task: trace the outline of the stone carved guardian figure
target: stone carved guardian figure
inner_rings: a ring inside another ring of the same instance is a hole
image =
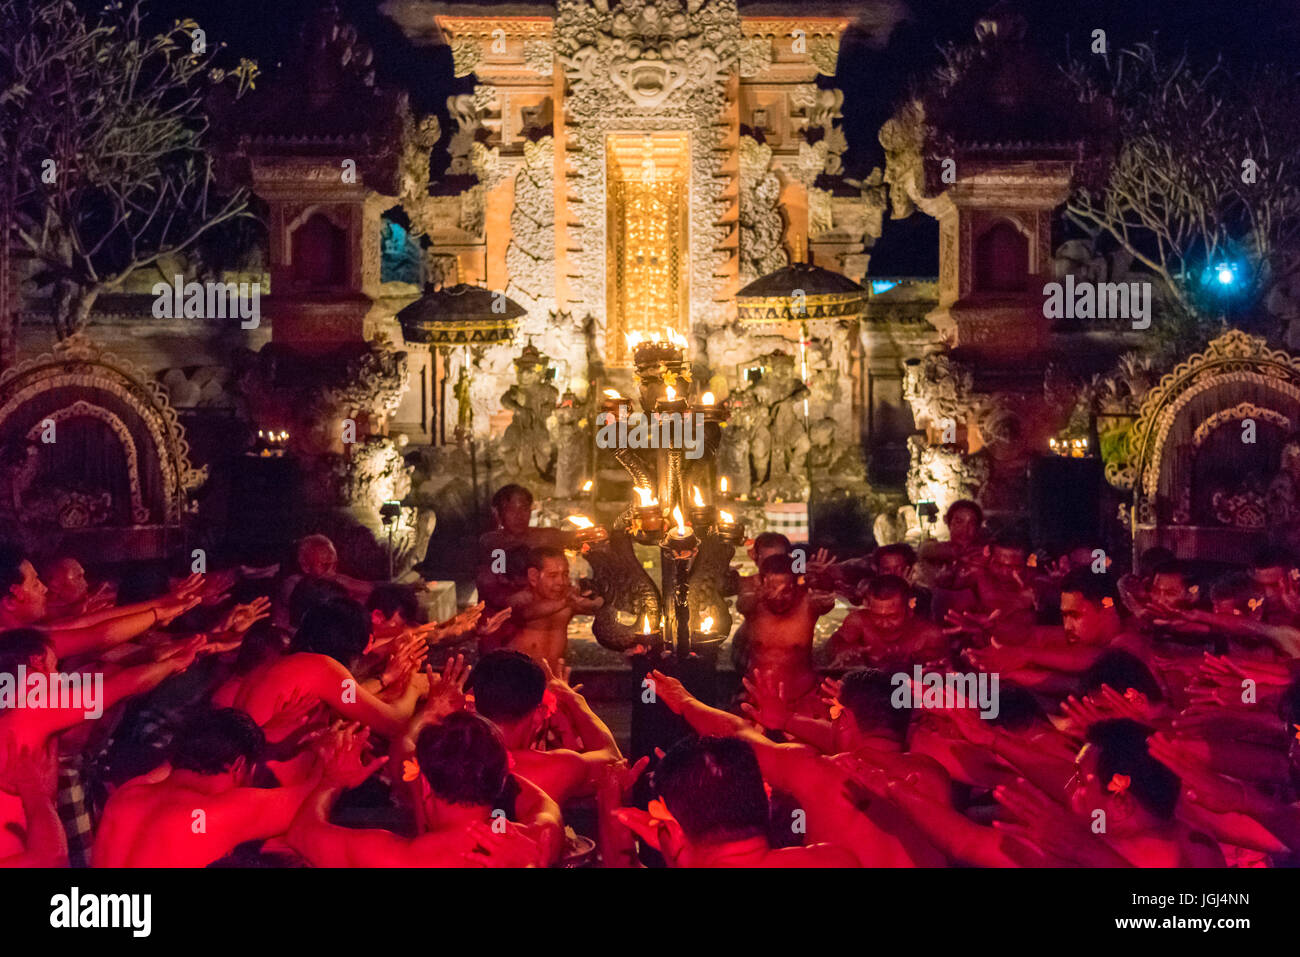
[[[534,485],[552,481],[556,450],[547,426],[548,420],[554,412],[559,395],[557,389],[544,379],[549,365],[546,357],[531,345],[524,349],[519,358],[515,360],[516,381],[501,398],[502,405],[514,415],[503,435],[498,449],[504,472],[520,483]]]

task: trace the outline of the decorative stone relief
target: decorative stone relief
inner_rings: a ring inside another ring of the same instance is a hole
[[[763,36],[744,37],[741,41],[739,60],[739,75],[746,78],[755,76],[772,66],[773,60],[773,51],[771,38]]]
[[[511,219],[512,236],[506,252],[506,262],[509,279],[507,295],[526,308],[530,316],[544,316],[554,310],[555,264],[554,140],[548,136],[534,142],[524,142],[524,161],[515,178],[514,204]]]
[[[839,46],[839,37],[815,37],[809,40],[808,49],[809,56],[821,75],[832,76],[836,74]]]
[[[542,74],[552,74],[554,66],[554,44],[550,38],[529,38],[524,41],[523,56],[525,64],[530,70]]]
[[[473,73],[481,58],[481,49],[477,40],[471,37],[457,37],[451,41],[454,76],[463,77]]]
[[[721,248],[730,229],[719,221],[726,212],[726,179],[723,173],[723,129],[717,122],[727,104],[726,76],[735,69],[740,53],[740,21],[734,0],[664,0],[660,3],[632,0],[616,3],[558,0],[554,46],[571,88],[566,101],[571,171],[568,185],[579,220],[569,228],[572,297],[592,310],[598,328],[605,326],[606,191],[604,150],[606,134],[633,126],[640,130],[689,130],[692,147],[690,181],[692,237],[689,309],[696,322],[706,322],[718,314],[719,276],[724,275],[729,253]]]
[[[779,208],[780,180],[771,169],[772,149],[749,136],[741,136],[739,144],[740,188],[739,204],[740,283],[744,285],[787,264],[788,257],[782,245],[784,222]]]

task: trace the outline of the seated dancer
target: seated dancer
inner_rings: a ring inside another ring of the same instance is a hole
[[[564,551],[559,547],[541,546],[530,550],[528,565],[528,587],[511,595],[508,601],[517,630],[506,646],[510,649],[520,651],[539,661],[545,661],[553,672],[559,669],[561,660],[566,656],[569,623],[575,614],[592,614],[603,605],[603,598],[588,591],[579,592],[570,580],[569,564]]]
[[[329,823],[330,810],[343,792],[361,785],[390,759],[381,757],[366,763],[365,753],[369,732],[352,727],[336,729],[329,741],[323,779],[303,805],[286,840],[313,865],[325,867],[450,867],[483,866],[517,867],[548,866],[557,862],[563,843],[563,826],[558,807],[535,785],[510,773],[508,752],[499,731],[484,717],[460,710],[419,731],[414,761],[408,762],[422,790],[423,832],[410,839],[382,829],[346,828]],[[513,801],[514,814],[505,806]]]
[[[907,583],[915,603],[913,609],[916,615],[922,618],[929,618],[931,614],[933,596],[929,589],[916,583],[917,552],[909,545],[901,542],[879,547],[871,554],[871,567],[876,576],[895,576]],[[861,587],[865,588],[870,578],[861,582]]]
[[[197,714],[179,733],[169,765],[128,782],[114,792],[106,804],[95,839],[92,860],[95,867],[204,867],[233,852],[240,843],[285,834],[304,799],[313,791],[321,776],[319,761],[308,755],[312,767],[300,783],[272,788],[251,786],[253,768],[263,759],[267,744],[261,728],[244,711],[224,709]]]
[[[793,569],[792,557],[788,554],[773,554],[765,558],[759,572],[760,586],[758,593],[741,594],[736,607],[745,616],[749,631],[749,674],[758,671],[771,672],[783,683],[799,711],[808,714],[824,714],[824,708],[817,692],[818,681],[812,662],[815,627],[818,619],[834,607],[834,597],[828,593],[811,590]]]
[[[35,752],[44,749],[52,738],[92,724],[108,709],[131,697],[156,688],[164,679],[189,667],[207,640],[202,636],[154,647],[147,662],[126,667],[97,663],[94,669],[104,676],[99,688],[89,672],[74,677],[82,691],[79,701],[53,695],[61,686],[58,656],[48,633],[34,629],[11,629],[0,633],[0,675],[17,676],[21,667],[25,669],[29,688],[37,675],[52,694],[38,706],[6,707],[0,710],[0,750],[14,747]],[[14,833],[22,831],[25,805],[20,796],[0,789],[0,858],[21,851]],[[28,688],[13,687],[16,694],[28,694]]]
[[[1152,730],[1131,719],[1111,719],[1090,725],[1085,743],[1076,756],[1073,774],[1064,793],[1042,790],[1023,778],[996,788],[993,794],[1011,820],[1000,821],[1000,829],[983,826],[952,808],[950,804],[923,794],[908,777],[893,776],[883,788],[953,863],[978,866],[1053,866],[1222,867],[1225,859],[1212,839],[1177,819],[1175,812],[1179,799],[1180,779],[1153,757],[1146,741]],[[854,782],[849,790],[866,802],[876,795]]]
[[[614,817],[662,855],[670,867],[699,868],[738,867],[789,868],[816,867],[855,867],[859,863],[850,851],[831,843],[816,843],[803,846],[772,848],[768,835],[770,805],[758,761],[750,744],[732,737],[685,738],[666,754],[654,772],[654,786],[658,796],[654,813],[623,807],[613,810]]]
[[[282,616],[277,618],[277,624],[288,626],[287,617],[283,617],[283,612],[287,612],[290,597],[295,589],[304,579],[330,582],[341,586],[351,599],[363,601],[368,597],[375,584],[350,577],[339,571],[339,557],[333,542],[322,533],[305,536],[298,544],[296,555],[297,570],[286,577],[281,584],[277,606],[282,612]]]
[[[945,514],[944,520],[949,532],[948,541],[928,540],[920,548],[920,576],[923,584],[933,590],[936,605],[932,613],[941,620],[950,609],[967,610],[975,605],[974,572],[985,563],[982,510],[975,502],[963,499],[952,503]]]
[[[972,576],[979,610],[986,613],[998,611],[1006,625],[1034,626],[1036,620],[1037,598],[1033,580],[1027,563],[1031,549],[1024,537],[1010,531],[998,535],[988,549],[988,560],[983,566],[976,569]]]
[[[492,513],[497,527],[480,536],[476,568],[480,571],[491,568],[494,560],[511,548],[564,547],[572,540],[570,534],[563,529],[531,527],[533,495],[527,488],[517,484],[509,484],[497,490],[492,499]]]
[[[481,602],[462,611],[444,622],[420,622],[419,602],[411,587],[392,584],[380,584],[375,587],[365,604],[371,620],[371,637],[366,656],[384,656],[393,642],[416,635],[424,637],[429,646],[440,645],[446,648],[478,636],[488,636],[510,617],[511,609],[501,609],[484,618],[485,603]]]
[[[33,867],[49,868],[68,867],[69,860],[67,836],[55,804],[58,782],[57,750],[52,741],[42,749],[21,748],[12,740],[8,742],[7,753],[0,753],[0,792],[16,795],[21,803],[25,826],[21,850],[0,850],[0,868]]]
[[[475,711],[492,721],[500,730],[510,752],[514,771],[532,781],[562,806],[572,797],[594,793],[602,767],[623,758],[613,734],[563,677],[549,675],[546,664],[540,664],[520,652],[500,649],[481,658],[470,674],[467,689],[473,694]],[[558,724],[568,732],[565,748],[542,751],[536,747],[551,726]]]
[[[499,561],[493,559],[492,564],[479,570],[476,580],[478,597],[484,606],[484,614],[491,620],[502,614],[511,612],[509,601],[511,596],[528,588],[528,564],[530,549],[525,546],[514,546],[504,549]],[[478,652],[482,656],[508,645],[518,632],[518,623],[512,619],[511,614],[505,614],[499,626],[492,630],[480,630]],[[499,573],[494,568],[502,569]]]
[[[940,627],[914,614],[914,600],[906,583],[900,578],[890,575],[876,577],[868,581],[863,592],[863,607],[850,612],[828,643],[827,654],[832,670],[868,666],[907,671],[914,664],[946,664],[951,656],[950,639]]]
[[[114,587],[108,583],[103,583],[92,592],[89,586],[84,568],[76,558],[62,555],[51,560],[43,566],[40,577],[47,588],[47,616],[55,620],[72,617],[109,608],[114,604]]]
[[[775,743],[745,719],[705,705],[689,694],[678,680],[653,670],[650,674],[658,700],[685,720],[698,735],[736,737],[752,746],[767,784],[792,796],[801,814],[791,820],[792,833],[805,834],[807,841],[837,844],[851,851],[862,866],[938,866],[944,859],[885,798],[864,809],[856,805],[846,793],[847,782],[860,773],[862,763],[895,761],[889,751],[896,751],[909,713],[892,708],[890,683],[873,676],[852,682],[844,706],[831,721],[829,735],[801,717],[793,700],[782,696],[782,719],[772,718],[775,727],[789,727],[791,734],[822,738],[822,745],[841,753],[830,756],[805,743]],[[923,759],[928,770],[923,771],[909,761],[908,771],[917,775],[919,789],[947,792],[947,778],[939,764]],[[750,714],[765,715],[775,695],[760,695]],[[776,675],[764,675],[763,685],[751,682],[754,690],[777,688],[779,683]],[[850,703],[859,710],[850,713]]]
[[[288,655],[274,657],[245,676],[234,703],[265,728],[285,697],[308,697],[339,717],[360,723],[388,737],[402,734],[420,696],[428,691],[428,681],[419,671],[425,656],[424,640],[417,636],[392,648],[381,677],[362,682],[354,673],[369,642],[369,618],[362,606],[352,600],[335,598],[308,608],[291,642]]]
[[[747,553],[757,569],[771,555],[790,555],[793,547],[787,537],[780,533],[765,531],[755,537],[747,549]],[[750,669],[751,630],[747,617],[737,628],[732,638],[732,662],[738,672],[747,673]],[[733,569],[728,573],[734,575],[734,590],[739,602],[739,598],[756,599],[761,590],[761,574],[757,573],[751,576],[739,576]]]

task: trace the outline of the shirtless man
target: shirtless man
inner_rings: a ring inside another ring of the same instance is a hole
[[[747,551],[750,558],[759,569],[770,555],[790,555],[792,547],[787,537],[777,532],[763,532],[756,536]],[[732,639],[732,662],[738,672],[746,673],[750,670],[751,626],[747,618],[738,627]],[[741,576],[737,574],[735,587],[738,600],[756,600],[761,590],[761,575]]]
[[[857,858],[842,846],[826,843],[772,849],[768,834],[769,804],[759,763],[750,744],[733,738],[705,737],[680,741],[664,757],[654,773],[658,817],[632,807],[613,810],[615,817],[662,855],[670,867],[695,868],[754,867],[768,868],[857,867]]]
[[[973,579],[979,606],[984,612],[1000,611],[1004,623],[1031,627],[1035,624],[1037,599],[1027,564],[1030,549],[1028,544],[1022,537],[1009,533],[1003,533],[988,548],[989,554],[987,563],[973,573]]]
[[[43,567],[41,579],[48,589],[47,602],[47,615],[55,620],[77,616],[90,612],[103,610],[112,606],[114,589],[107,582],[92,592],[89,586],[83,566],[75,557],[63,556],[53,559]]]
[[[97,701],[91,702],[83,695],[79,707],[75,701],[47,701],[45,707],[7,708],[0,712],[0,754],[10,748],[35,752],[42,751],[50,739],[93,720],[121,701],[157,687],[164,679],[188,668],[206,641],[202,636],[155,650],[158,660],[112,671],[101,665],[103,676],[101,693]],[[43,632],[33,629],[14,629],[0,633],[0,674],[16,675],[20,666],[25,667],[29,683],[34,675],[43,675],[48,686],[57,687],[58,659],[49,637]],[[25,804],[21,794],[11,794],[0,788],[0,858],[23,851],[17,836],[25,826]],[[88,676],[82,676],[83,689]]]
[[[471,673],[467,689],[473,693],[475,711],[492,721],[499,728],[512,757],[514,770],[542,788],[561,807],[572,797],[594,793],[602,766],[622,760],[614,735],[563,677],[548,677],[545,667],[518,651],[500,650],[482,657]],[[579,750],[567,747],[545,751],[534,749],[537,742],[556,720],[573,730]]]
[[[830,639],[827,650],[832,670],[865,665],[895,670],[908,670],[913,663],[945,665],[950,657],[949,641],[941,628],[916,616],[906,582],[894,576],[881,576],[868,581],[863,598],[864,607],[850,612],[841,626]]]
[[[750,672],[761,671],[773,673],[782,682],[800,710],[811,715],[823,712],[821,702],[817,695],[817,677],[811,664],[816,621],[834,607],[834,598],[830,594],[810,591],[793,569],[790,555],[769,555],[760,567],[760,589],[757,595],[742,595],[736,604],[750,626]]]
[[[343,588],[350,597],[358,601],[365,601],[376,584],[349,577],[339,571],[339,557],[333,542],[324,534],[314,534],[305,537],[299,542],[296,554],[297,572],[286,577],[281,585],[277,602],[277,623],[284,627],[290,624],[287,618],[290,597],[297,586],[305,579],[331,582]]]
[[[951,504],[945,515],[945,523],[949,532],[949,541],[929,540],[921,546],[920,555],[923,583],[934,590],[936,605],[934,615],[940,619],[951,607],[962,611],[975,604],[973,574],[987,560],[983,553],[983,511],[974,501],[960,500]]]
[[[168,774],[152,773],[125,783],[108,800],[97,832],[92,859],[95,867],[204,867],[232,852],[239,843],[285,834],[303,801],[317,785],[322,773],[318,763],[300,784],[272,788],[250,787],[252,771],[262,757],[266,742],[260,727],[245,713],[234,708],[198,714],[180,731]]]
[[[530,551],[528,566],[528,588],[516,592],[508,601],[517,630],[506,647],[525,653],[535,660],[546,662],[553,672],[557,672],[566,653],[569,622],[575,614],[592,614],[604,604],[601,597],[576,591],[569,578],[569,565],[563,549],[543,545]]]
[[[335,715],[367,726],[388,737],[402,734],[420,696],[429,687],[416,672],[423,660],[422,638],[416,641],[422,648],[411,650],[405,645],[395,650],[381,678],[366,682],[358,681],[353,673],[369,641],[369,617],[362,606],[346,599],[337,599],[312,607],[305,613],[286,656],[276,657],[253,670],[242,682],[234,703],[263,727],[276,715],[283,698],[307,696],[323,705]]]
[[[386,756],[365,764],[364,755],[368,732],[338,731],[333,738],[322,781],[303,806],[289,831],[288,842],[314,865],[322,867],[384,867],[549,866],[557,861],[563,844],[563,826],[558,807],[536,785],[510,774],[508,753],[499,731],[485,717],[459,710],[420,731],[412,763],[422,790],[423,832],[411,840],[382,829],[344,828],[329,823],[329,813],[342,792],[360,785],[389,760]],[[510,782],[517,788],[514,821],[499,820]]]
[[[863,812],[844,792],[849,781],[862,773],[861,766],[885,751],[885,721],[897,727],[901,714],[889,704],[888,684],[878,689],[868,681],[863,683],[861,722],[846,707],[832,719],[829,746],[842,753],[830,758],[809,744],[776,744],[746,719],[707,706],[690,695],[679,681],[656,671],[650,673],[658,700],[685,720],[699,735],[736,737],[752,746],[766,783],[793,796],[804,813],[807,841],[836,843],[852,851],[862,866],[939,866],[944,858],[883,798]],[[917,773],[918,787],[936,792],[946,786],[947,777],[937,763],[927,761],[928,773]],[[811,722],[787,725],[797,734]],[[784,707],[787,714],[795,712],[788,698]]]

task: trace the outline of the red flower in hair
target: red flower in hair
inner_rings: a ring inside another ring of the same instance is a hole
[[[1115,773],[1112,778],[1108,786],[1108,791],[1117,794],[1121,794],[1129,789],[1131,782],[1130,776]]]

